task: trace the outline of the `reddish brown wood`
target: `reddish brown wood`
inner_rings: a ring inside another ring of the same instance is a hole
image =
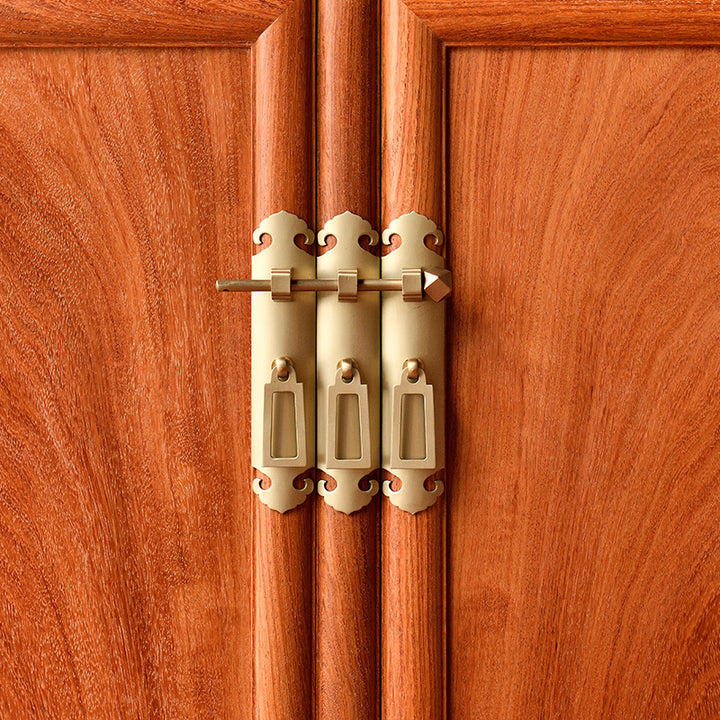
[[[449,54],[449,255],[455,278],[451,317],[449,471],[453,484],[449,497],[450,716],[458,720],[484,718],[716,718],[720,694],[720,384],[720,206],[716,198],[720,172],[720,52],[715,49],[607,49],[455,50]]]
[[[444,609],[445,587],[445,502],[443,496],[435,505],[414,516],[399,510],[384,497],[382,527],[382,715],[384,720],[441,720],[445,715]],[[425,214],[443,228],[443,53],[441,45],[400,0],[383,0],[383,56],[382,79],[383,103],[382,139],[383,145],[383,228],[395,217],[413,210]]]
[[[473,0],[408,0],[407,4],[443,41],[455,45],[593,44],[714,44],[720,42],[720,12],[711,0],[697,0],[691,4],[683,0]],[[291,4],[291,0],[249,0],[172,2],[168,0],[135,0],[131,2],[84,0],[34,2],[30,0],[1,0],[0,5],[0,46],[115,45],[249,45]]]
[[[697,0],[691,3],[681,0],[459,0],[407,0],[408,7],[421,18],[442,41],[452,45],[479,45],[648,44],[717,44],[720,40],[720,10],[712,0]]]
[[[284,210],[302,217],[310,226],[314,228],[315,169],[314,106],[314,16],[312,0],[294,0],[290,10],[261,37],[253,48],[253,62],[255,75],[254,154],[255,216],[257,222],[272,213]]]
[[[317,719],[341,718],[350,720],[379,718],[379,536],[379,502],[373,499],[372,505],[348,517],[318,501],[317,532],[317,590],[318,600],[316,661],[317,665]]]
[[[349,210],[366,219],[377,229],[379,221],[379,5],[376,0],[319,0],[318,9],[317,132],[318,136],[317,205],[318,228],[335,215]],[[368,506],[348,517],[318,499],[317,526],[317,590],[318,600],[316,660],[318,689],[316,717],[320,720],[371,720],[379,715],[379,501],[376,497]],[[379,388],[370,388],[370,393],[379,393]]]
[[[443,47],[433,35],[407,8],[402,0],[383,0],[382,135],[382,217],[385,228],[396,216],[413,211],[426,215],[442,227],[444,178],[443,173]]]
[[[0,46],[137,45],[165,46],[172,45],[230,45],[251,44],[290,5],[290,0],[188,0],[181,2],[170,0],[131,0],[127,2],[119,0],[46,0],[40,3],[33,0],[0,0]]]
[[[379,111],[379,5],[377,0],[319,0],[318,5],[318,128],[317,170],[318,174],[318,218],[321,224],[338,214],[348,210],[368,219],[375,227],[379,219]]]
[[[247,273],[250,267],[239,240],[250,232],[251,196],[242,178],[249,176],[251,97],[250,55],[242,50],[172,50],[154,52],[77,50],[5,51],[0,79],[0,422],[0,715],[9,718],[251,718],[251,687],[237,678],[250,676],[251,523],[247,434],[237,431],[249,423],[248,312],[219,302],[213,284],[218,275]]]
[[[314,632],[314,495],[303,504],[285,515],[275,512],[256,499],[254,543],[255,571],[254,650],[255,720],[306,720],[313,716],[314,692],[313,638]],[[270,214],[283,210],[296,214],[314,228],[314,155],[313,82],[313,3],[309,0],[296,0],[289,10],[258,40],[253,51],[255,82],[254,167],[255,193],[255,225]],[[249,248],[250,235],[243,247]]]

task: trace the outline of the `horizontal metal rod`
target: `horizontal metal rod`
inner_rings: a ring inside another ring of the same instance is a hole
[[[272,289],[270,280],[258,279],[251,279],[247,280],[216,280],[216,291],[221,292],[246,292],[263,291],[268,292]],[[338,290],[337,279],[292,279],[291,284],[292,291],[319,292],[332,292]],[[402,291],[402,279],[358,279],[358,291]]]

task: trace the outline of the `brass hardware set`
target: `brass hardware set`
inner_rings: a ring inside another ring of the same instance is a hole
[[[303,220],[283,210],[263,220],[252,236],[257,245],[267,236],[272,242],[252,258],[252,280],[218,280],[217,291],[252,292],[252,464],[266,477],[253,479],[253,488],[263,503],[282,513],[300,505],[313,490],[313,481],[303,475],[315,466],[322,472],[317,491],[334,509],[349,514],[367,505],[378,491],[380,483],[371,475],[382,466],[398,480],[383,482],[383,491],[393,504],[412,514],[431,506],[445,488],[434,476],[444,467],[444,381],[445,299],[451,291],[451,277],[440,255],[424,245],[428,236],[440,245],[443,236],[431,220],[414,212],[400,216],[381,235],[385,245],[398,236],[401,245],[381,258],[363,248],[360,241],[368,237],[371,247],[379,242],[378,233],[362,218],[348,211],[329,220],[316,239],[324,247],[332,236],[337,242],[316,258],[294,244],[299,235],[310,245],[315,237]],[[335,483],[328,488],[328,475]]]

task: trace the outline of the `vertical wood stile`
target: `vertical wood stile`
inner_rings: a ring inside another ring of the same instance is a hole
[[[275,512],[258,501],[255,505],[254,528],[254,704],[256,720],[307,720],[313,716],[314,692],[313,642],[314,604],[313,590],[314,504],[312,495],[304,504],[285,514]],[[311,111],[314,101],[314,13],[312,0],[295,0],[290,7],[259,39],[253,49],[255,90],[254,147],[254,227],[268,215],[283,210],[296,214],[314,228],[314,116]]]
[[[317,209],[318,230],[329,219],[348,210],[364,218],[379,230],[379,70],[378,66],[379,0],[318,0],[317,72],[318,122]],[[368,506],[348,516],[320,501],[317,505],[317,708],[317,717],[322,720],[368,720],[379,716],[379,568],[379,498],[374,498]]]
[[[382,556],[382,720],[439,720],[445,717],[445,499],[442,495],[435,505],[415,515],[403,512],[384,498],[381,540]],[[425,215],[444,231],[443,202],[443,102],[444,58],[442,44],[401,0],[383,0],[382,31],[383,58],[382,63],[382,223],[385,228],[395,218],[412,210]]]

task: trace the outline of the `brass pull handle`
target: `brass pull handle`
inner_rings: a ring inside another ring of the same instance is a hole
[[[427,383],[422,363],[417,359],[409,359],[404,364],[400,381],[393,389],[393,400],[391,442],[391,460],[390,469],[434,470],[436,465],[435,416],[433,386]]]
[[[307,468],[305,413],[303,384],[297,381],[296,372],[291,360],[283,356],[273,362],[270,382],[264,386],[263,436],[263,467],[276,467]]]
[[[316,308],[315,297],[309,295],[290,297],[291,271],[276,268],[292,268],[292,274],[299,278],[315,277],[315,258],[295,245],[295,238],[301,234],[309,245],[315,237],[302,219],[282,211],[264,219],[253,234],[253,242],[259,243],[264,234],[272,239],[264,250],[252,256],[252,277],[257,278],[272,277],[274,281],[273,294],[257,294],[252,297],[252,390],[251,394],[252,414],[251,456],[252,466],[260,472],[253,479],[253,489],[260,501],[273,510],[284,513],[303,503],[315,487],[309,470],[315,465],[315,323]]]
[[[443,491],[444,447],[445,304],[452,287],[451,272],[443,267],[444,259],[427,245],[430,238],[441,244],[443,235],[432,220],[413,212],[396,218],[382,234],[383,244],[392,245],[394,235],[401,240],[391,252],[379,256],[365,248],[364,237],[376,246],[380,238],[368,221],[348,211],[328,220],[318,236],[320,246],[335,238],[328,251],[315,257],[295,244],[300,234],[309,245],[315,236],[303,220],[283,210],[264,219],[252,235],[256,244],[267,234],[272,241],[252,258],[252,279],[217,280],[218,292],[252,292],[252,465],[259,470],[252,487],[264,505],[283,513],[303,503],[315,485],[307,472],[315,465],[321,473],[317,492],[336,510],[349,514],[364,508],[380,488],[373,471],[382,466],[398,481],[383,481],[383,492],[396,507],[414,514],[432,505]]]

